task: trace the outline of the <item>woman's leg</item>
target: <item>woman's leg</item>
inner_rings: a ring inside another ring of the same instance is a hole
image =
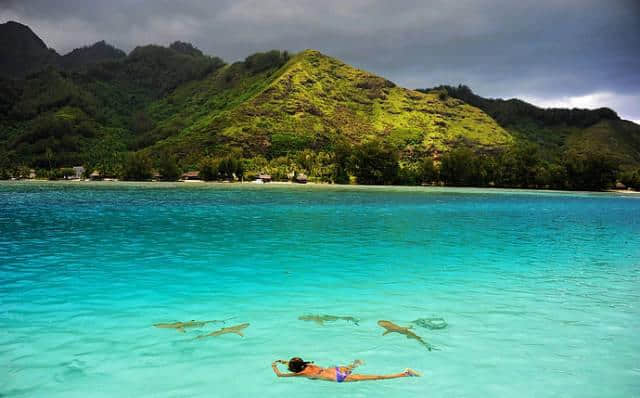
[[[420,376],[419,373],[411,369],[407,369],[403,372],[394,374],[384,375],[373,375],[355,374],[351,374],[346,377],[344,381],[347,382],[365,381],[372,380],[379,380],[399,378],[403,377],[416,376]]]

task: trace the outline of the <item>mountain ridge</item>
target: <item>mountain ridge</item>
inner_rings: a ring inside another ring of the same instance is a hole
[[[467,87],[440,86],[433,89],[412,90],[309,48],[296,54],[275,50],[249,55],[245,60],[229,64],[216,57],[208,56],[188,43],[176,41],[167,47],[155,45],[138,46],[127,55],[103,41],[73,51],[57,59],[75,59],[71,66],[60,66],[60,62],[42,63],[42,69],[18,79],[0,81],[0,155],[5,155],[5,164],[21,164],[39,168],[92,164],[115,173],[127,153],[137,152],[156,161],[173,157],[184,168],[196,168],[204,159],[231,155],[247,159],[250,169],[276,170],[282,176],[306,163],[304,170],[323,179],[332,179],[330,169],[335,168],[345,150],[389,156],[412,181],[418,181],[417,173],[433,160],[478,158],[464,167],[481,167],[483,184],[490,182],[493,159],[539,151],[545,164],[534,166],[548,174],[547,165],[566,162],[567,156],[583,161],[591,152],[614,156],[616,162],[630,168],[640,166],[640,126],[620,120],[613,110],[543,110],[519,100],[492,100],[477,96]],[[22,27],[23,38],[42,55],[53,52],[27,27]]]
[[[70,69],[85,67],[92,64],[117,60],[126,57],[126,53],[102,40],[91,45],[75,49],[61,57],[59,63],[63,68]]]
[[[474,93],[468,86],[460,85],[456,87],[444,85],[428,89],[417,89],[423,92],[442,92],[480,108],[496,120],[499,124],[513,135],[521,139],[537,143],[553,154],[563,145],[568,149],[574,149],[580,152],[594,151],[599,148],[604,148],[622,164],[640,164],[640,126],[631,121],[621,119],[614,110],[604,107],[593,109],[542,108],[518,99],[484,98]]]

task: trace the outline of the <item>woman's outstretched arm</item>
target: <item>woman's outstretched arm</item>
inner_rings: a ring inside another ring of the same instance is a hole
[[[292,373],[283,373],[278,369],[277,364],[280,363],[286,364],[287,362],[288,361],[281,360],[277,360],[272,363],[272,368],[277,376],[280,377],[292,377],[299,376],[298,374]]]

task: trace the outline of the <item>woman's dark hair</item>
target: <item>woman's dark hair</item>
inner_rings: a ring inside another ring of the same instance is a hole
[[[293,357],[295,358],[290,359],[288,363],[288,369],[294,373],[298,373],[302,371],[306,368],[307,364],[311,363],[313,362],[307,362],[298,357]]]

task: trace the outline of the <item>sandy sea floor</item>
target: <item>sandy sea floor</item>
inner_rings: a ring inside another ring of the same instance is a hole
[[[631,397],[640,395],[640,339],[640,198],[634,195],[460,188],[253,184],[81,182],[0,182],[0,397],[90,397],[264,396],[301,394],[311,396],[380,397],[514,397]],[[392,373],[410,367],[424,372],[422,378],[346,384],[275,378],[270,361],[298,355],[327,367],[363,358],[362,373]],[[449,326],[435,331],[414,325],[413,331],[438,350],[429,351],[417,342],[397,334],[383,335],[378,320],[389,320],[404,326],[424,317],[443,317]],[[154,323],[229,318],[225,324],[208,324],[182,332],[152,327]],[[306,314],[358,317],[358,324],[340,320],[318,324],[297,319]],[[246,323],[243,337],[231,334],[195,340],[221,327]]]

